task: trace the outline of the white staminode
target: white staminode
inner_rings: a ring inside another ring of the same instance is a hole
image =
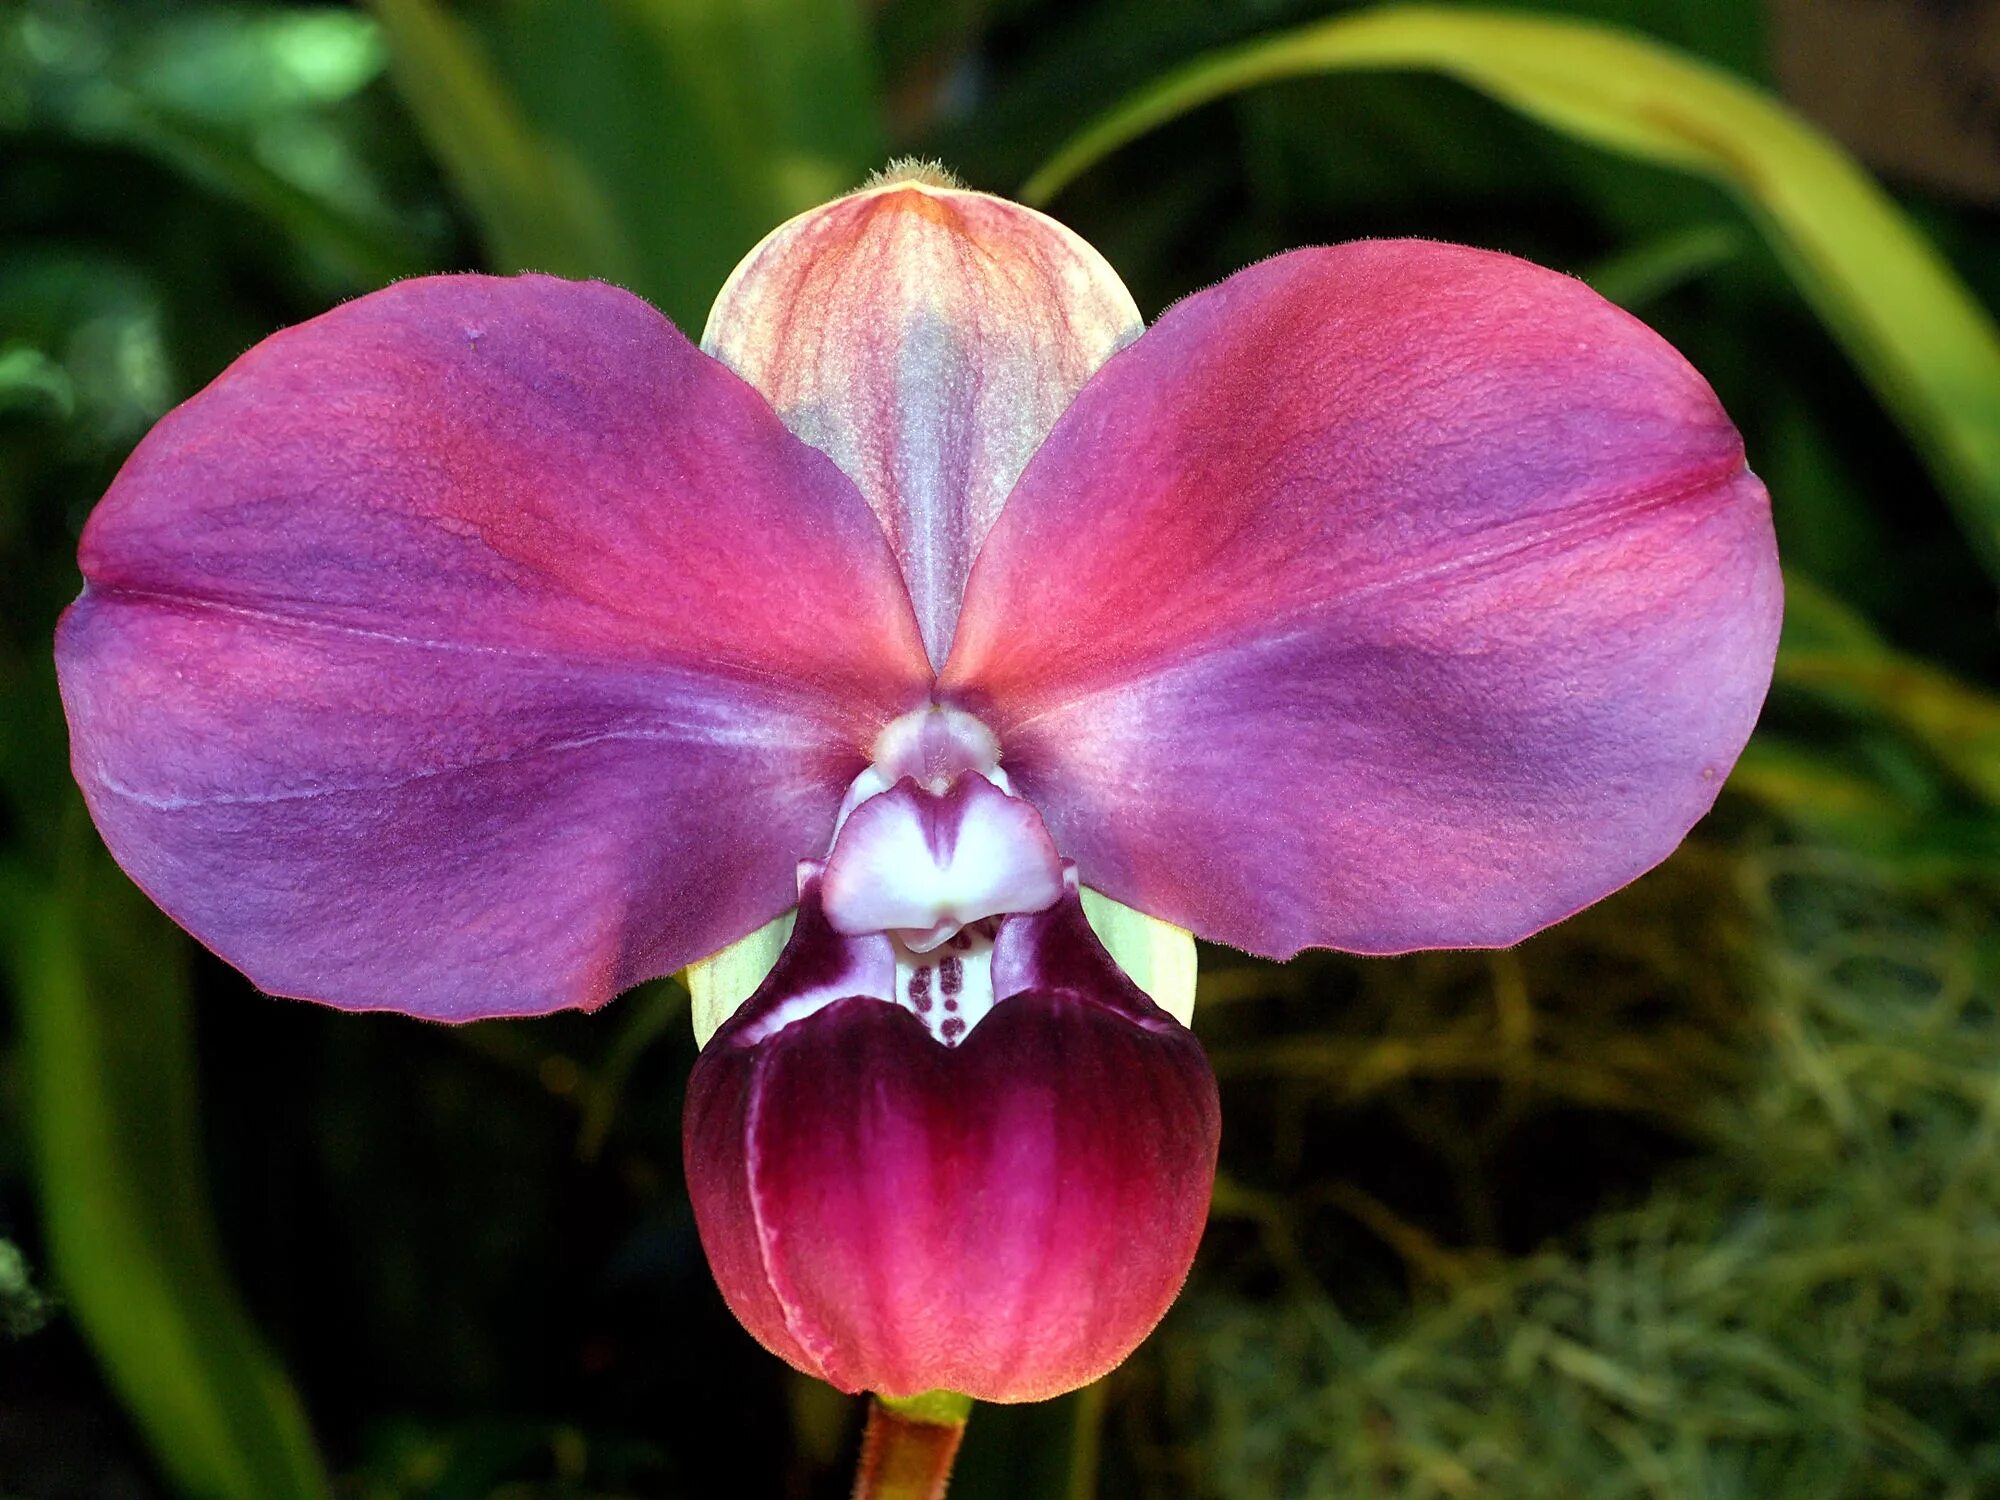
[[[916,955],[935,951],[968,926],[988,918],[1044,909],[1062,893],[1061,861],[1033,806],[1004,792],[976,771],[963,771],[937,795],[906,779],[858,806],[843,825],[828,857],[823,894],[828,919],[837,930],[851,934],[886,931]]]
[[[845,934],[884,933],[895,954],[893,997],[949,1045],[960,1041],[995,1004],[989,969],[994,935],[1005,915],[1043,910],[1062,894],[1061,860],[1035,808],[1017,795],[999,763],[999,744],[991,729],[963,710],[933,704],[891,722],[873,745],[871,763],[852,784],[838,812],[821,892],[829,922]],[[1196,957],[1190,934],[1087,889],[1082,892],[1085,915],[1120,967],[1170,1014],[1187,1025],[1193,1008]],[[770,972],[792,929],[784,916],[687,971],[698,1043],[706,1040]]]
[[[896,951],[895,999],[949,1046],[963,1039],[994,1005],[990,968],[994,932],[1005,915],[1043,910],[1063,893],[1062,864],[1035,808],[1015,796],[998,763],[998,740],[976,718],[959,710],[933,706],[893,722],[876,740],[871,766],[853,784],[842,810],[820,890],[828,922],[848,934],[886,933]]]

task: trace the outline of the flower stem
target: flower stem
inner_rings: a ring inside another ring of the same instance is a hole
[[[908,1398],[871,1397],[853,1500],[943,1500],[972,1403],[971,1398],[936,1390]]]

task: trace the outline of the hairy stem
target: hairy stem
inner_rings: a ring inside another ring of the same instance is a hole
[[[871,1397],[853,1500],[943,1500],[971,1406],[971,1399],[948,1392],[930,1392],[905,1399]]]

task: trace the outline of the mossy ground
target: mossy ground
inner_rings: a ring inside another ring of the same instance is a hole
[[[1147,1494],[1351,1500],[1367,1496],[1704,1500],[1967,1499],[2000,1491],[2000,929],[1990,888],[1909,878],[1833,848],[1782,842],[1752,827],[1734,850],[1701,843],[1602,909],[1509,953],[1217,971],[1205,1024],[1235,1110],[1225,1163],[1257,1180],[1225,1180],[1215,1244],[1161,1339],[1116,1388],[1110,1419],[1130,1432]],[[1270,1030],[1272,1020],[1332,1000],[1338,1021]]]

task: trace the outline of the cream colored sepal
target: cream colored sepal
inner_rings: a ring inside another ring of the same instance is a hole
[[[1079,894],[1088,923],[1121,969],[1158,1005],[1183,1026],[1191,1026],[1196,991],[1197,961],[1192,933],[1131,908],[1085,886]]]
[[[693,1026],[698,1046],[703,1047],[729,1016],[753,993],[773,969],[793,930],[796,912],[789,911],[707,958],[690,965],[682,975],[690,993]]]

